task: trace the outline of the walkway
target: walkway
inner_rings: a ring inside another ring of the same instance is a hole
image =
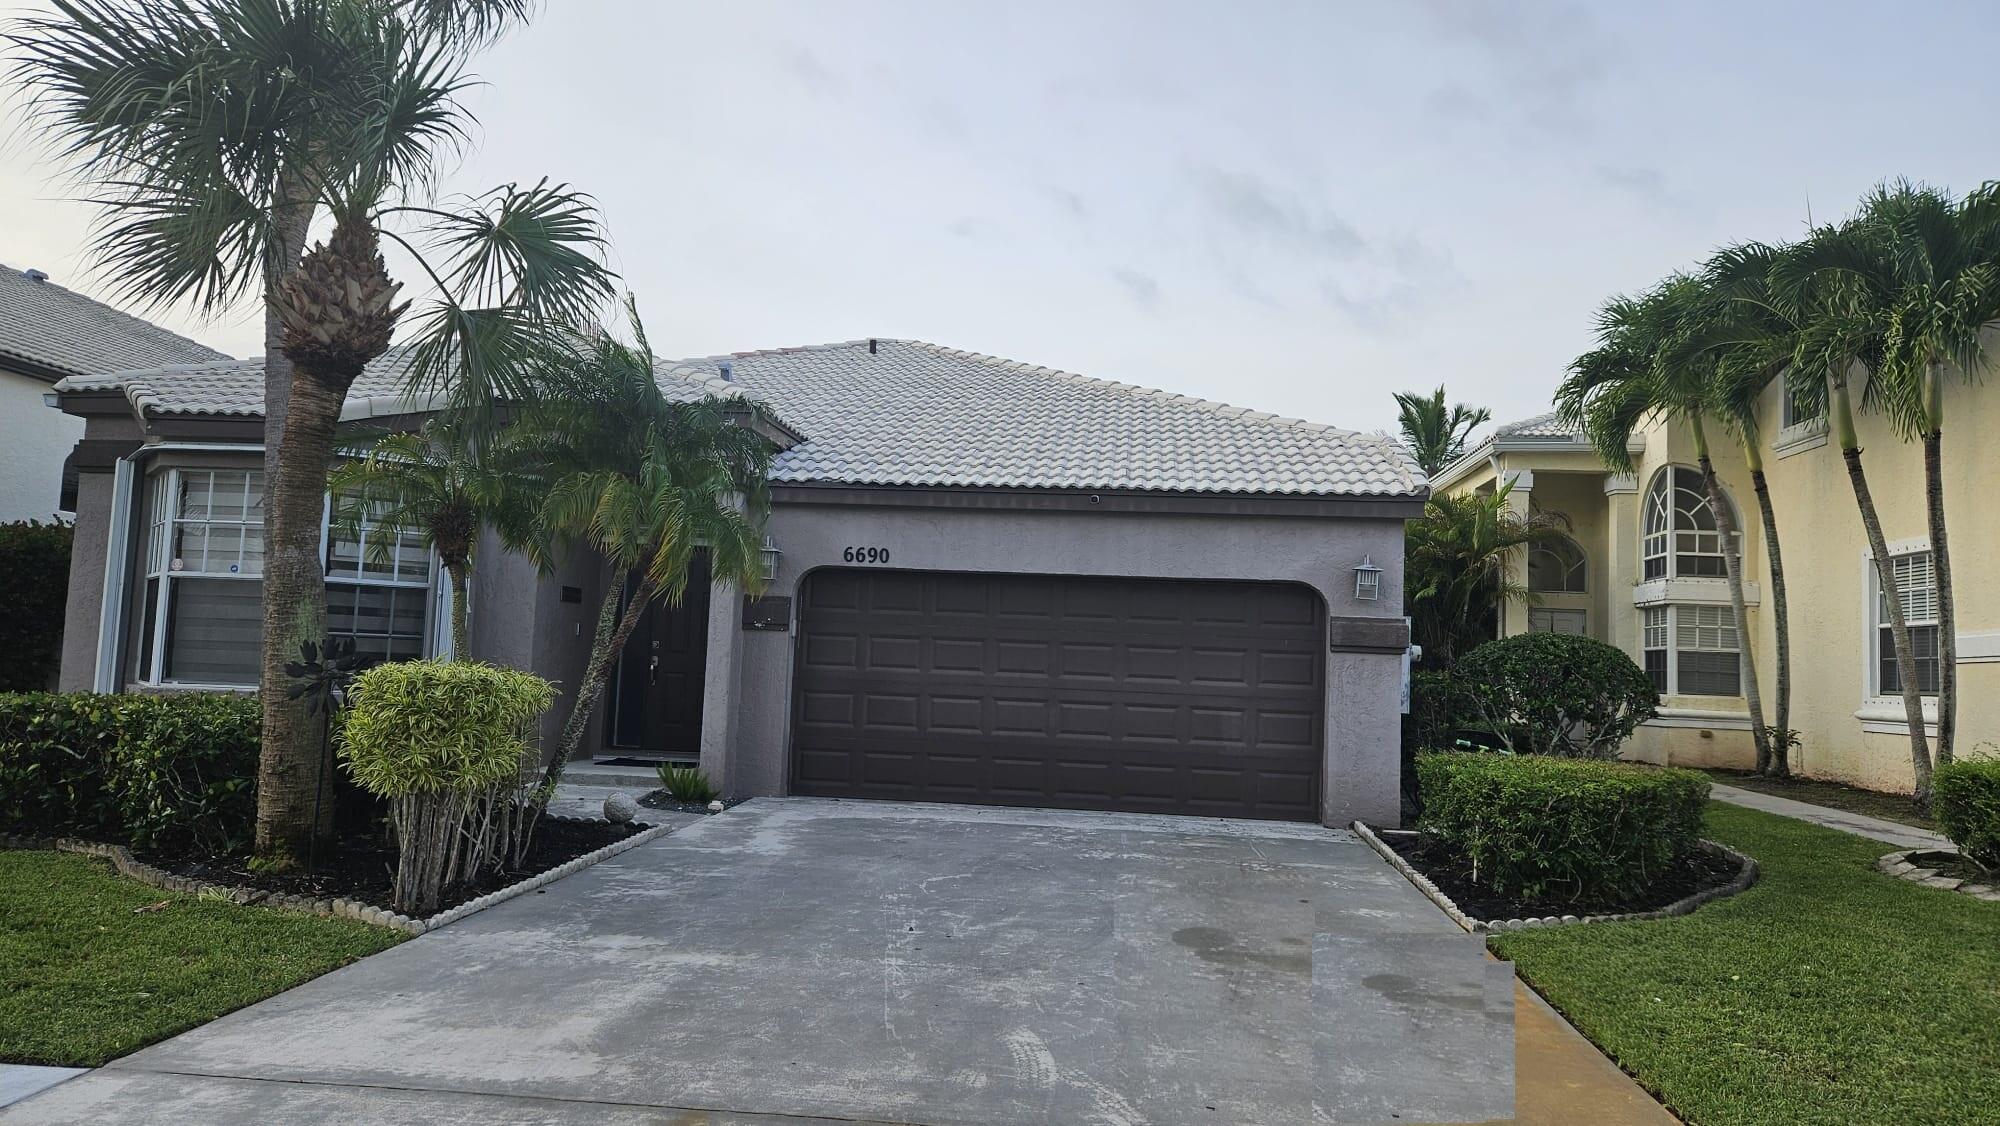
[[[1712,798],[1728,803],[1801,820],[1848,833],[1893,844],[1902,849],[1931,848],[1954,848],[1949,840],[1936,832],[1887,820],[1715,783],[1711,788]]]

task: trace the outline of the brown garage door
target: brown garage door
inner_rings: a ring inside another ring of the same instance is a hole
[[[840,569],[814,572],[803,590],[794,718],[794,794],[1311,820],[1316,818],[1322,757],[1323,629],[1319,599],[1302,585],[993,575]]]

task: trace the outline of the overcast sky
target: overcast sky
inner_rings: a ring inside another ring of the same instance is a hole
[[[1392,390],[1438,385],[1506,420],[1542,411],[1605,295],[1643,286],[1727,240],[1795,236],[1807,217],[1840,214],[1874,182],[1901,174],[1963,190],[2000,173],[1994,130],[1999,32],[1990,3],[1522,4],[1451,0],[1387,3],[703,3],[553,0],[538,20],[477,60],[479,143],[449,177],[455,192],[550,175],[596,194],[657,350],[676,357],[876,336],[915,338],[1363,429],[1393,427]],[[87,205],[18,139],[0,159],[0,261],[90,291]],[[237,356],[258,351],[257,319],[250,309],[213,321],[166,309],[154,318]]]

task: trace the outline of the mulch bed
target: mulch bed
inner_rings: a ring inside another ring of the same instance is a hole
[[[1662,909],[1690,895],[1729,883],[1738,876],[1739,863],[1726,857],[1699,850],[1655,881],[1644,895],[1631,900],[1616,900],[1603,897],[1576,899],[1555,896],[1532,899],[1511,899],[1472,882],[1470,864],[1424,837],[1385,836],[1382,840],[1439,888],[1466,915],[1478,921],[1645,912]]]
[[[656,789],[639,798],[638,803],[644,807],[663,810],[707,815],[712,812],[706,803],[684,802],[674,798],[665,789]],[[741,804],[747,798],[722,798],[725,809]]]
[[[315,898],[344,898],[390,909],[396,853],[379,834],[345,836],[325,849],[318,868],[309,872],[272,873],[250,869],[247,856],[231,854],[183,855],[136,854],[142,861],[171,873],[220,884]],[[650,827],[638,821],[627,825],[542,818],[535,829],[533,846],[522,868],[488,872],[477,881],[447,889],[439,906],[441,911],[501,889],[626,838]]]

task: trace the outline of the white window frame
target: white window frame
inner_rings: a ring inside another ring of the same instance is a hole
[[[1538,543],[1530,546],[1528,561],[1529,590],[1533,593],[1562,594],[1585,594],[1589,592],[1588,557],[1579,543],[1569,536],[1563,536],[1557,540],[1547,543]],[[1534,585],[1534,559],[1538,553],[1550,556],[1559,562],[1565,584],[1574,579],[1576,585],[1550,588]]]
[[[1696,498],[1695,509],[1710,507],[1705,485],[1700,485],[1700,470],[1688,466],[1669,464],[1656,470],[1641,498],[1641,577],[1644,582],[1681,578],[1717,580],[1727,577],[1719,519],[1715,531],[1683,525],[1683,517],[1694,509],[1684,511],[1677,500],[1683,491]],[[1715,559],[1723,571],[1715,575],[1681,574],[1680,561],[1684,555]],[[1727,507],[1733,530],[1731,536],[1740,561],[1742,544],[1740,513],[1725,489],[1721,501]],[[1693,476],[1699,489],[1683,489],[1678,480],[1682,472]],[[1661,565],[1661,573],[1653,574],[1648,569],[1657,559]],[[1702,550],[1706,538],[1714,540],[1714,550]]]
[[[1530,607],[1528,613],[1528,632],[1549,632],[1569,634],[1575,636],[1589,636],[1587,611],[1581,608],[1565,607]],[[1559,630],[1554,627],[1558,620],[1573,621],[1576,625],[1575,630]]]
[[[1893,657],[1885,648],[1882,636],[1889,626],[1880,578],[1871,552],[1863,552],[1864,625],[1865,635],[1862,651],[1864,655],[1863,682],[1864,703],[1876,710],[1893,710],[1899,719],[1902,714],[1902,695],[1885,690],[1881,682],[1882,662]],[[1940,628],[1935,574],[1931,567],[1931,548],[1927,537],[1888,544],[1891,564],[1896,570],[1908,627]],[[1902,586],[1906,570],[1913,571],[1917,557],[1924,557],[1924,572],[1929,576],[1929,597],[1921,604],[1913,605],[1910,591]],[[1920,692],[1927,720],[1933,717],[1937,692]],[[1911,560],[1908,569],[1901,564]]]
[[[1739,699],[1743,697],[1743,653],[1746,640],[1741,623],[1735,622],[1733,607],[1698,603],[1674,603],[1641,608],[1641,668],[1647,652],[1658,651],[1665,653],[1665,684],[1661,696],[1699,696],[1712,699]],[[1680,655],[1686,652],[1720,652],[1738,654],[1738,688],[1733,694],[1691,693],[1683,691],[1680,684]],[[1734,645],[1721,644],[1725,633],[1734,635]],[[1713,642],[1704,640],[1713,634]]]
[[[439,562],[434,552],[424,551],[421,564],[409,569],[420,572],[419,577],[407,577],[403,552],[392,552],[389,557],[389,577],[368,574],[372,533],[379,531],[379,526],[363,513],[354,546],[355,571],[350,574],[334,575],[333,564],[336,543],[332,528],[332,501],[329,497],[323,506],[322,531],[322,570],[330,598],[334,587],[371,588],[390,591],[392,599],[399,590],[417,599],[424,607],[424,622],[419,635],[420,656],[429,656],[435,647],[434,610]],[[362,637],[394,640],[394,633],[368,634],[350,631],[335,635],[329,631],[329,636],[347,636],[357,639],[357,648]],[[391,609],[390,624],[395,620]]]

